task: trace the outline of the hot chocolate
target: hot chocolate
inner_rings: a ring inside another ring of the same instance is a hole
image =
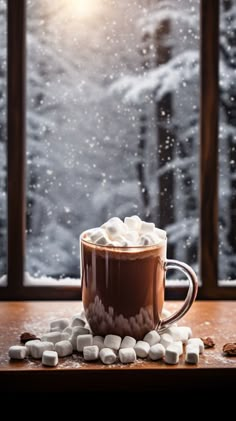
[[[81,263],[82,297],[87,319],[94,335],[116,334],[123,337],[127,335],[141,340],[146,333],[155,328],[162,329],[180,318],[187,312],[195,298],[197,290],[197,279],[192,269],[187,265],[183,263],[166,259],[166,249],[167,243],[166,232],[155,227],[153,223],[144,222],[137,216],[125,218],[124,222],[117,218],[112,218],[100,227],[86,231],[81,234]],[[189,293],[181,309],[167,319],[161,321],[161,313],[163,308],[165,285],[165,273],[168,268],[177,269],[183,272],[187,277],[190,283]]]
[[[128,335],[140,340],[149,331],[157,326],[159,322],[164,300],[165,274],[166,242],[158,247],[157,246],[118,248],[103,247],[88,243],[82,238],[81,258],[83,263],[82,280],[82,297],[87,319],[91,327],[94,334],[103,335],[110,333],[123,336]]]

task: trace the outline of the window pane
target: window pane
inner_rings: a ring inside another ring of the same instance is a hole
[[[42,0],[37,2],[28,0],[28,140],[27,161],[28,165],[27,212],[28,241],[27,252],[27,269],[33,275],[47,274],[52,276],[65,275],[79,276],[79,235],[83,230],[100,225],[113,215],[123,218],[128,215],[137,214],[143,219],[150,220],[168,231],[168,256],[185,260],[197,269],[198,219],[198,163],[199,42],[198,1],[187,0],[171,1],[127,0],[114,1],[110,0]]]
[[[219,192],[219,280],[236,280],[236,261],[235,257],[236,253],[236,6],[235,2],[228,0],[221,0],[220,39],[220,116],[219,139],[219,183],[220,187]]]
[[[6,0],[0,0],[0,276],[6,273],[6,269],[7,237],[7,230],[6,232],[7,224],[6,201]],[[0,286],[2,283],[4,279],[0,279]]]

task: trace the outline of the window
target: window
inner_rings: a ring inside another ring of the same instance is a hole
[[[219,26],[218,1],[179,0],[179,10],[173,2],[144,0],[125,2],[99,1],[56,1],[42,0],[38,3],[30,1],[19,4],[8,2],[8,260],[8,285],[0,290],[2,298],[77,298],[79,294],[78,280],[37,281],[38,276],[45,275],[62,278],[79,276],[78,241],[80,232],[89,227],[99,225],[115,213],[121,217],[135,213],[168,229],[168,256],[186,261],[194,267],[202,281],[199,298],[234,298],[236,271],[233,258],[236,245],[235,226],[235,152],[233,131],[234,121],[234,87],[229,81],[234,71],[234,22],[236,10],[233,2],[221,0],[221,21]],[[179,297],[183,288],[170,287],[166,296]],[[0,18],[6,21],[5,2],[0,1]],[[29,282],[23,286],[24,260]],[[218,156],[219,160],[219,206],[217,205]],[[219,50],[220,54],[220,89],[218,89],[218,70]],[[7,262],[3,252],[1,257],[2,273]],[[5,195],[4,182],[0,181],[1,194]],[[1,236],[7,235],[3,228],[2,219],[0,224]],[[5,217],[3,205],[1,201],[1,218]],[[1,130],[0,148],[5,135]],[[218,48],[218,30],[220,34],[220,48]],[[200,42],[201,46],[200,73],[199,68]],[[5,167],[1,157],[0,169]],[[218,111],[218,93],[221,107]],[[220,281],[218,286],[218,260]],[[200,231],[200,248],[197,243]],[[199,84],[201,88],[201,100],[199,96]],[[201,117],[199,126],[199,102]]]

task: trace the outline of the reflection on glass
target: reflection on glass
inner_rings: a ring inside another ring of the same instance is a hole
[[[6,273],[6,269],[7,235],[6,229],[7,225],[6,217],[6,0],[0,0],[0,276]],[[1,279],[0,282],[1,285]]]
[[[79,276],[79,234],[86,229],[100,225],[111,216],[123,217],[137,213],[142,219],[151,220],[158,226],[168,230],[168,257],[175,257],[186,261],[197,269],[198,219],[198,146],[199,38],[198,3],[187,0],[171,1],[127,0],[80,0],[42,0],[28,2],[28,111],[27,115],[28,145],[27,156],[28,172],[27,205],[27,269],[33,275],[49,274],[53,276],[64,275]]]
[[[236,261],[235,257],[236,253],[236,81],[235,77],[236,71],[236,4],[232,1],[221,0],[220,39],[220,116],[219,139],[219,280],[236,280]]]

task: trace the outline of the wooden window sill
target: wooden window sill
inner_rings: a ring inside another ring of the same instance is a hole
[[[213,336],[216,343],[215,348],[206,350],[204,355],[200,357],[199,366],[191,366],[184,363],[184,358],[180,357],[180,363],[175,366],[168,366],[162,362],[140,361],[131,365],[121,365],[105,366],[99,363],[84,363],[78,355],[62,359],[56,368],[46,368],[42,366],[40,361],[30,360],[14,362],[8,360],[8,346],[18,343],[20,334],[24,331],[30,331],[40,334],[47,329],[49,320],[59,317],[70,317],[81,310],[81,302],[54,302],[2,302],[0,306],[0,336],[1,340],[0,347],[0,392],[32,391],[43,392],[49,391],[62,392],[85,390],[123,390],[127,391],[158,390],[170,390],[177,391],[181,388],[188,390],[200,388],[223,389],[236,380],[236,357],[226,357],[222,355],[222,345],[228,342],[236,342],[235,330],[236,322],[236,301],[227,301],[195,302],[189,313],[178,324],[191,326],[194,336]],[[167,302],[165,307],[172,311],[176,310],[180,304],[179,302]]]

